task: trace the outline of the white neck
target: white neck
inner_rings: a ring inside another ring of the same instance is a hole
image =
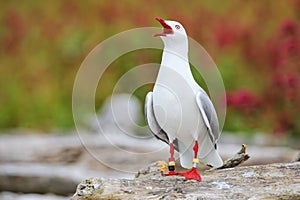
[[[163,52],[161,64],[161,69],[166,68],[164,67],[170,68],[175,71],[182,75],[185,78],[190,80],[194,80],[192,75],[189,63],[188,56],[188,51],[183,48],[178,52],[178,51],[171,50],[170,51],[168,47],[165,47]]]
[[[188,65],[189,61],[188,60],[187,50],[186,52],[175,51],[172,49],[168,49],[170,48],[165,47],[163,52],[162,59],[162,60],[161,64],[164,65],[168,66],[169,65],[172,63],[173,65],[173,63],[177,65],[181,64],[182,65]],[[173,67],[175,67],[174,65]]]

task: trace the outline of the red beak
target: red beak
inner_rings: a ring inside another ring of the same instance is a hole
[[[156,17],[155,20],[157,20],[163,27],[163,33],[156,34],[152,35],[155,37],[160,36],[167,36],[167,34],[173,34],[174,32],[171,27],[171,25],[170,27],[167,23],[166,25],[165,19],[164,21],[162,18]]]

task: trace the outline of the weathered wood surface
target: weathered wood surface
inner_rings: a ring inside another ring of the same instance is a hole
[[[92,200],[115,199],[205,199],[262,199],[266,200],[273,199],[300,199],[300,162],[288,163],[274,164],[255,166],[248,166],[202,172],[202,182],[193,181],[191,180],[186,181],[181,177],[161,177],[159,168],[154,164],[143,170],[143,175],[133,180],[127,179],[102,179],[92,178],[84,181],[78,185],[76,192],[71,200]]]
[[[73,192],[79,182],[89,177],[116,178],[120,179],[134,177],[135,172],[153,162],[160,160],[167,160],[169,152],[168,146],[155,139],[141,140],[115,135],[110,138],[112,143],[120,149],[112,148],[111,143],[107,143],[97,134],[86,134],[81,136],[87,146],[83,146],[77,134],[75,133],[66,135],[13,135],[0,135],[0,191],[28,192],[39,193],[49,192],[66,195]],[[295,159],[299,151],[286,147],[258,146],[248,145],[247,152],[251,157],[245,164],[248,165],[253,165],[278,162],[288,162]],[[240,148],[240,144],[230,144],[220,142],[219,149],[221,155],[224,160],[234,155]],[[93,157],[86,149],[93,149],[93,154],[97,156],[101,155],[104,160],[109,162],[114,166],[120,166],[125,171],[116,171]],[[131,151],[135,153],[129,156],[124,156],[124,151]],[[160,147],[161,151],[155,151]],[[146,153],[151,151],[151,154]],[[143,159],[140,158],[141,154]]]
[[[249,154],[246,153],[246,148],[248,147],[244,144],[242,144],[242,147],[233,157],[226,160],[224,162],[223,166],[217,168],[217,169],[221,169],[230,168],[237,166],[248,160],[250,158]]]

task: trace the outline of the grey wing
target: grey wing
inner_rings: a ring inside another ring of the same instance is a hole
[[[153,109],[153,103],[152,92],[149,92],[146,96],[145,105],[145,109],[144,107],[146,121],[152,133],[156,138],[165,142],[168,144],[169,144],[169,139],[166,132],[159,126],[155,117]]]
[[[208,96],[204,91],[200,90],[197,94],[196,97],[196,101],[202,116],[205,124],[207,128],[210,138],[215,145],[215,149],[216,148],[216,144],[220,136],[219,124],[216,112],[214,107],[211,101]]]

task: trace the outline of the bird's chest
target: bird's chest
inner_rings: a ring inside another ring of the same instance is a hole
[[[162,128],[168,133],[177,134],[181,132],[192,132],[196,130],[197,122],[199,119],[199,111],[196,103],[195,92],[188,80],[185,79],[182,75],[175,71],[170,69],[160,71],[156,82],[154,87],[153,94],[153,107],[155,116],[157,121]]]

